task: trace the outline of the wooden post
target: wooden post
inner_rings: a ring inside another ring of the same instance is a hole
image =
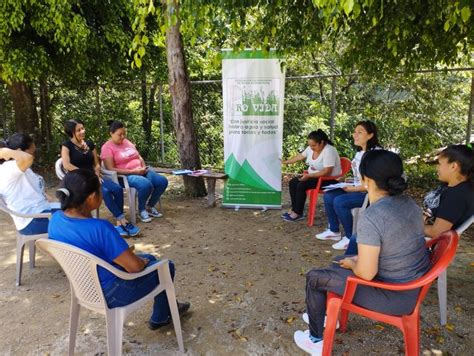
[[[163,98],[162,100],[163,94],[163,85],[164,84],[160,83],[159,88],[159,101],[160,121],[160,137],[161,157],[161,162],[164,162],[164,153],[165,155],[164,146],[164,136],[163,138],[164,132],[163,113]]]
[[[333,140],[334,138],[335,116],[336,112],[336,91],[337,77],[333,75],[332,79],[331,88],[331,106],[330,127],[330,139]]]
[[[472,132],[472,117],[474,113],[474,72],[471,72],[471,83],[470,100],[470,104],[468,114],[467,126],[466,135],[466,144],[469,144],[471,140]]]

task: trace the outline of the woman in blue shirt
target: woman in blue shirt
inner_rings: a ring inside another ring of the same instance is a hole
[[[91,170],[77,169],[67,174],[62,182],[62,187],[58,190],[57,195],[61,203],[61,210],[53,215],[50,222],[48,232],[51,239],[67,243],[82,249],[125,271],[132,273],[141,272],[146,266],[156,262],[156,258],[149,254],[135,255],[128,245],[111,223],[105,220],[92,218],[91,212],[99,207],[102,201],[101,188],[98,176]],[[109,308],[120,307],[135,302],[153,290],[159,283],[157,273],[153,272],[145,276],[132,280],[123,280],[99,266],[98,275]],[[156,329],[170,323],[171,319],[166,293],[163,292],[156,296],[151,317],[149,321],[149,328]],[[181,314],[189,309],[190,303],[178,303],[178,309]],[[173,262],[169,261],[169,267],[173,280],[175,270]]]

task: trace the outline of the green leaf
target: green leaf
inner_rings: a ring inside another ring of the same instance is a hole
[[[450,26],[449,20],[445,22],[444,27],[444,31],[447,32],[449,30]]]
[[[471,15],[471,11],[469,7],[467,6],[466,6],[462,8],[461,13],[461,17],[463,21],[464,22],[466,23],[469,19]]]
[[[145,35],[143,35],[142,40],[143,45],[144,45],[146,46],[149,42],[149,38]]]
[[[145,54],[145,48],[142,46],[140,46],[138,50],[138,53],[140,57],[143,57]]]
[[[355,18],[356,18],[360,15],[361,9],[360,5],[357,1],[354,5],[353,9],[354,17]]]
[[[348,15],[352,12],[354,5],[354,0],[345,0],[344,4],[343,5],[344,12]]]
[[[134,59],[134,61],[137,67],[140,68],[141,68],[142,63],[141,59],[137,57],[137,58]]]

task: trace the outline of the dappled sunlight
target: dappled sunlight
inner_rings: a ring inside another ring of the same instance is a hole
[[[9,250],[8,254],[3,253],[2,255],[3,255],[2,259],[0,261],[0,267],[5,267],[13,265],[17,264],[16,263],[16,248]],[[25,250],[23,259],[23,263],[29,262],[29,255],[27,247],[25,247]]]

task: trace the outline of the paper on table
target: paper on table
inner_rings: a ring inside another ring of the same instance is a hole
[[[184,169],[182,170],[176,170],[172,172],[174,176],[175,175],[186,175],[194,172],[191,170]]]
[[[340,182],[342,183],[333,184],[325,186],[322,189],[325,191],[333,190],[337,189],[341,189],[345,187],[352,186],[354,186],[354,184],[350,183]]]

